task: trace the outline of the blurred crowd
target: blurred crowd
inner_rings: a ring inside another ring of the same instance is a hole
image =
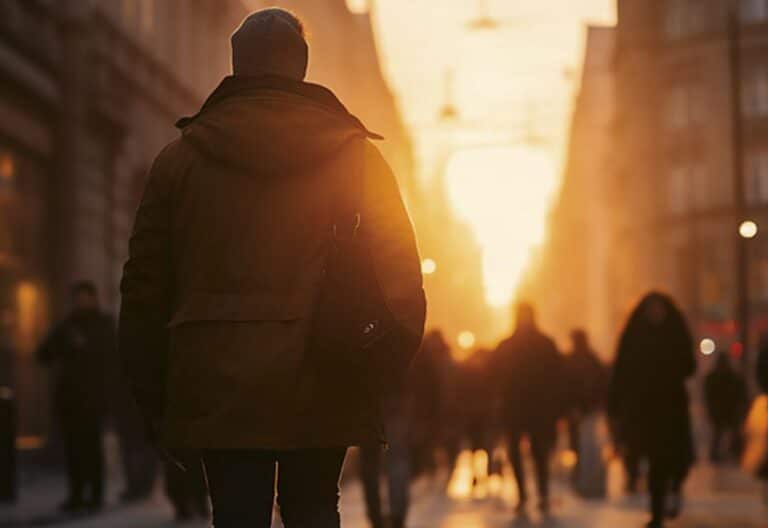
[[[518,489],[517,513],[525,516],[530,510],[525,458],[532,460],[538,511],[545,515],[550,512],[550,460],[560,437],[567,439],[572,484],[575,492],[592,499],[606,496],[606,448],[597,437],[600,422],[608,425],[615,455],[621,457],[625,467],[627,493],[636,493],[644,481],[651,498],[652,527],[661,526],[665,519],[680,515],[682,486],[697,454],[686,382],[697,370],[694,341],[682,314],[668,296],[652,292],[639,303],[625,325],[611,366],[602,362],[584,329],[574,329],[564,352],[539,327],[534,306],[522,302],[515,310],[515,331],[494,349],[477,349],[467,358],[458,361],[440,330],[429,333],[403,387],[381,403],[389,444],[385,452],[378,446],[363,446],[359,453],[359,471],[364,490],[368,515],[374,528],[406,526],[410,483],[420,476],[434,475],[440,466],[454,467],[462,450],[487,453],[487,471],[475,475],[472,486],[486,485],[488,480],[510,466]],[[67,463],[68,495],[60,507],[65,513],[94,513],[104,505],[104,431],[108,428],[118,434],[124,486],[120,499],[127,503],[148,500],[163,472],[166,492],[179,520],[210,516],[204,473],[200,464],[179,465],[163,461],[146,432],[116,358],[114,320],[99,308],[97,289],[87,281],[72,286],[72,313],[53,327],[39,348],[38,359],[53,370],[55,412]],[[751,399],[748,380],[727,353],[719,353],[703,379],[703,403],[710,421],[709,457],[712,463],[746,460],[749,470],[759,477],[768,480],[768,458],[765,453],[768,434],[764,425],[749,426],[768,418],[768,398]],[[5,502],[15,499],[14,405],[8,368],[1,382],[0,496]],[[768,344],[759,355],[756,385],[768,393]],[[382,504],[381,476],[386,475],[388,504]]]

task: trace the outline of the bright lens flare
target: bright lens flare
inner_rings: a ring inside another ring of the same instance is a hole
[[[483,273],[486,300],[491,306],[502,307],[510,303],[534,248],[543,241],[546,228],[546,218],[557,183],[555,162],[547,151],[533,146],[493,147],[466,149],[453,154],[446,171],[446,182],[451,204],[462,219],[469,223],[481,247],[483,258]]]
[[[715,352],[716,348],[716,344],[711,338],[705,338],[701,340],[699,348],[702,354],[707,356],[711,355]]]

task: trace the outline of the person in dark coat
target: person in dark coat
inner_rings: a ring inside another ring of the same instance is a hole
[[[437,448],[444,447],[446,436],[445,416],[446,412],[445,397],[448,370],[452,364],[451,351],[441,331],[433,330],[426,335],[419,352],[409,373],[409,389],[411,404],[411,420],[408,439],[411,451],[412,471],[414,476],[424,473],[432,474],[435,469],[435,452]]]
[[[608,370],[591,347],[586,330],[576,329],[571,332],[571,339],[572,347],[570,353],[564,356],[564,363],[568,384],[568,396],[567,401],[571,444],[571,448],[578,456],[579,452],[578,437],[581,418],[603,407],[607,398],[609,374]]]
[[[705,400],[712,427],[712,437],[710,449],[710,460],[715,463],[722,461],[722,443],[724,438],[729,437],[731,444],[731,451],[734,457],[739,457],[742,450],[742,434],[741,429],[749,404],[747,388],[745,381],[741,375],[733,368],[727,355],[721,353],[717,359],[715,367],[705,378],[704,389]]]
[[[549,461],[556,439],[556,422],[564,413],[564,399],[565,373],[563,360],[553,340],[540,331],[536,322],[534,309],[530,304],[520,303],[516,311],[517,326],[514,334],[500,344],[494,354],[494,371],[498,377],[497,385],[501,395],[501,420],[508,436],[510,457],[519,491],[518,513],[525,514],[528,497],[520,445],[522,438],[528,437],[534,462],[540,503],[539,508],[545,515],[549,510]]]
[[[309,54],[301,22],[288,11],[272,8],[251,14],[232,36],[233,76],[225,78],[195,116],[178,121],[182,137],[168,145],[155,160],[137,213],[121,287],[120,347],[141,411],[156,432],[159,444],[170,451],[194,450],[204,459],[216,527],[270,526],[276,469],[279,464],[278,502],[285,526],[338,527],[338,481],[348,446],[384,441],[377,390],[397,387],[398,380],[383,388],[365,380],[380,374],[375,368],[347,377],[341,371],[329,373],[326,365],[338,363],[333,355],[326,362],[308,347],[315,318],[315,305],[326,275],[326,259],[342,236],[364,243],[390,322],[384,337],[389,357],[384,368],[402,378],[422,339],[426,306],[415,236],[394,176],[371,139],[377,138],[327,88],[304,81]],[[341,225],[337,214],[353,201],[356,211]]]
[[[768,393],[768,335],[762,336],[760,348],[758,354],[756,369],[756,380],[759,390],[764,394]],[[767,459],[757,471],[757,476],[766,483],[764,490],[764,497],[768,500],[768,461]]]
[[[15,501],[17,497],[16,452],[17,414],[15,392],[14,365],[16,357],[15,350],[11,338],[11,314],[4,312],[0,316],[0,503],[10,503]]]
[[[102,507],[104,497],[102,432],[105,415],[108,409],[106,384],[108,359],[114,353],[115,341],[115,327],[113,319],[99,309],[97,290],[94,284],[88,281],[80,281],[71,288],[73,310],[65,319],[54,327],[38,350],[38,358],[43,364],[55,366],[57,375],[54,392],[54,406],[60,420],[66,453],[69,484],[69,498],[62,504],[61,509],[68,512],[95,511]]]
[[[756,381],[761,392],[768,393],[768,336],[764,336],[762,340],[762,345],[759,350],[758,359],[756,367]]]
[[[621,440],[634,455],[648,459],[652,519],[648,527],[661,527],[666,517],[676,517],[679,513],[681,488],[694,459],[688,395],[685,382],[695,372],[696,366],[692,338],[682,314],[670,297],[653,291],[645,297],[631,315],[620,339],[609,392],[609,412],[613,419]]]

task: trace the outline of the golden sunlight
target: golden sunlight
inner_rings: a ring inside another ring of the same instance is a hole
[[[544,240],[547,213],[558,181],[555,161],[546,150],[530,145],[511,147],[486,147],[461,150],[452,156],[446,171],[446,184],[450,201],[457,214],[471,226],[482,250],[485,294],[487,302],[494,307],[503,307],[511,302],[532,250]]]

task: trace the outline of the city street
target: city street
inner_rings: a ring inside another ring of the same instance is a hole
[[[532,514],[530,519],[515,519],[512,510],[514,486],[506,476],[495,496],[483,499],[460,497],[462,489],[467,489],[468,482],[455,482],[462,479],[462,470],[456,471],[449,487],[446,475],[433,481],[421,480],[413,485],[414,500],[409,526],[416,528],[514,528],[537,527],[566,528],[591,528],[642,527],[647,519],[644,509],[645,501],[642,497],[629,498],[620,496],[620,467],[615,463],[609,472],[609,498],[605,502],[580,500],[568,491],[563,479],[559,477],[555,492],[552,518],[546,520]],[[694,471],[686,488],[686,504],[683,519],[669,525],[674,528],[756,528],[768,525],[768,511],[762,507],[758,487],[752,479],[733,468],[717,469],[702,465]],[[52,514],[61,492],[60,483],[50,481],[26,490],[19,505],[13,509],[0,509],[0,527],[23,526],[51,526],[94,528],[148,528],[173,526],[171,510],[159,489],[151,502],[128,508],[111,507],[99,517],[67,520]],[[344,527],[349,528],[366,528],[362,491],[358,481],[350,478],[343,488],[342,510]],[[455,490],[451,499],[444,493],[445,487]],[[206,526],[201,522],[184,525],[192,528]],[[118,487],[116,482],[111,491],[115,493]],[[275,528],[282,526],[276,521]]]

